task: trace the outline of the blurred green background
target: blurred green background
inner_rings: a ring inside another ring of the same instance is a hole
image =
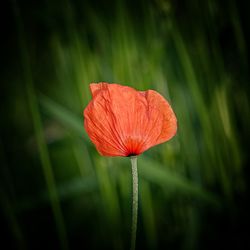
[[[130,162],[128,158],[106,158],[99,155],[84,131],[82,111],[90,100],[89,83],[103,81],[128,85],[140,90],[155,89],[169,100],[178,118],[178,133],[172,140],[149,150],[139,157],[139,215],[137,241],[137,249],[179,249],[183,250],[212,249],[248,249],[249,245],[249,207],[247,203],[249,194],[248,145],[250,120],[249,97],[249,60],[247,34],[249,29],[248,6],[244,1],[191,0],[187,1],[174,0],[126,1],[94,0],[90,1],[64,0],[25,1],[9,0],[2,3],[1,74],[0,202],[1,249],[129,249],[131,216],[131,177]]]

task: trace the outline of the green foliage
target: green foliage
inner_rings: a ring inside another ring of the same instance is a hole
[[[42,31],[31,39],[28,21],[33,19],[15,3],[12,7],[16,23],[20,67],[16,76],[11,78],[22,91],[15,94],[18,101],[10,106],[17,110],[22,106],[23,116],[15,112],[13,120],[5,120],[6,127],[14,121],[13,130],[17,129],[16,137],[20,144],[11,145],[20,152],[10,161],[8,152],[5,156],[10,165],[3,168],[3,180],[0,192],[2,207],[13,238],[20,249],[34,249],[36,242],[43,238],[53,242],[54,249],[78,249],[76,245],[88,249],[127,249],[129,245],[131,214],[131,184],[130,161],[126,158],[104,158],[97,153],[84,130],[82,111],[90,100],[89,83],[103,81],[128,85],[140,90],[155,89],[170,101],[178,119],[178,133],[172,140],[149,150],[138,159],[139,183],[139,216],[138,245],[142,249],[204,249],[211,244],[206,233],[207,222],[213,238],[219,232],[217,228],[220,223],[215,219],[228,210],[228,220],[239,219],[233,214],[238,210],[235,204],[239,195],[244,196],[246,183],[243,166],[246,155],[241,139],[248,130],[239,131],[238,126],[250,124],[248,96],[245,92],[246,45],[235,2],[231,1],[225,12],[228,17],[228,27],[234,32],[235,52],[239,59],[238,69],[231,70],[225,56],[228,52],[219,41],[222,27],[215,28],[216,21],[221,24],[224,19],[219,15],[222,7],[215,1],[205,1],[203,8],[195,0],[183,18],[178,17],[178,4],[173,1],[159,1],[153,3],[137,3],[142,7],[135,16],[135,9],[121,0],[110,8],[104,8],[102,1],[99,7],[89,4],[72,3],[65,1],[57,6],[63,12],[57,17],[63,19],[63,27],[57,28],[58,20],[45,20],[54,15],[55,9],[49,2],[38,12],[37,25],[45,25],[46,37],[41,41]],[[198,15],[196,7],[207,11],[203,17]],[[2,153],[11,151],[9,141]],[[39,227],[33,232],[29,227]],[[29,220],[28,227],[24,220]],[[195,17],[200,19],[196,24]],[[113,10],[113,15],[107,15]]]

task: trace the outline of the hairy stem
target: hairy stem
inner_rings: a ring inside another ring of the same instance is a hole
[[[133,250],[135,249],[136,241],[137,221],[138,211],[138,181],[137,162],[137,157],[135,156],[131,156],[132,173],[133,187],[133,193],[132,212],[132,221],[131,240],[131,250]]]

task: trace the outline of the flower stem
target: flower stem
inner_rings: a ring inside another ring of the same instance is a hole
[[[138,181],[137,162],[137,157],[135,156],[131,156],[132,173],[133,185],[133,193],[132,212],[132,221],[131,240],[131,250],[133,250],[135,249],[136,241],[137,221],[138,211]]]

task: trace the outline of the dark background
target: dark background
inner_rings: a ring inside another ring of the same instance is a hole
[[[139,157],[139,215],[137,241],[137,249],[249,249],[249,207],[248,203],[249,189],[249,151],[248,147],[250,119],[249,98],[249,18],[247,1],[218,1],[212,0],[166,1],[162,0],[142,1],[57,1],[12,1],[1,2],[1,84],[0,199],[1,249],[128,249],[130,241],[131,199],[131,180],[129,159],[103,157],[98,154],[84,131],[82,113],[90,98],[89,83],[103,81],[121,83],[141,90],[155,89],[169,100],[178,118],[178,134],[171,141],[151,149]]]

